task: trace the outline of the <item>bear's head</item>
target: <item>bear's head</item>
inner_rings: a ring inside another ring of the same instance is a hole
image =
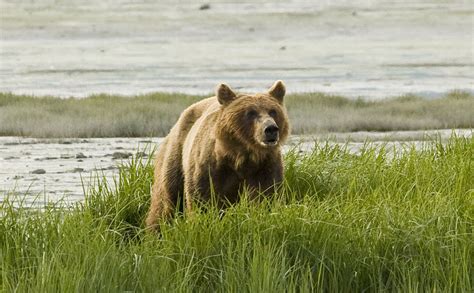
[[[217,88],[216,96],[221,106],[220,114],[217,123],[217,137],[244,146],[248,149],[263,150],[275,148],[285,141],[289,134],[289,124],[286,109],[284,105],[285,87],[282,81],[277,81],[267,92],[255,94],[248,94],[236,93],[228,86],[224,84],[220,84]]]

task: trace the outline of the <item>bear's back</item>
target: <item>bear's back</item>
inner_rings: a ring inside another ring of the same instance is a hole
[[[214,140],[213,137],[213,129],[215,126],[215,121],[216,115],[220,108],[221,107],[215,96],[201,101],[196,110],[200,115],[194,122],[192,126],[189,130],[184,141],[182,153],[183,165],[185,165],[197,161],[192,158],[193,154],[199,156],[200,149],[209,149],[208,144],[212,144]],[[183,166],[185,170],[187,166]]]

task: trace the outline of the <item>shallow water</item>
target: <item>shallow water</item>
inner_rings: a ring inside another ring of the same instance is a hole
[[[83,139],[39,139],[16,137],[0,137],[0,202],[7,193],[28,194],[24,199],[27,206],[32,205],[39,206],[48,201],[56,201],[63,198],[66,202],[76,202],[84,199],[84,189],[93,184],[97,175],[104,176],[110,180],[117,174],[117,166],[129,159],[128,155],[140,153],[145,159],[150,150],[161,142],[162,138],[105,138]],[[423,139],[438,137],[445,141],[451,136],[451,130],[425,132],[413,131],[378,133],[365,132],[347,133],[333,133],[311,136],[293,136],[285,147],[284,151],[296,147],[303,151],[307,151],[313,148],[315,141],[327,141],[331,144],[347,145],[348,150],[356,154],[364,145],[366,140],[370,140],[376,145],[386,145],[387,149],[413,146],[421,147]],[[457,130],[456,134],[464,136],[472,136],[472,130]]]
[[[474,73],[473,62],[473,7],[471,1],[262,1],[244,2],[212,1],[208,10],[199,10],[202,1],[118,1],[48,0],[26,1],[0,0],[0,90],[38,95],[83,96],[99,92],[123,94],[133,94],[157,91],[205,94],[211,92],[217,83],[223,81],[245,91],[261,90],[277,79],[284,79],[290,92],[319,91],[346,95],[377,98],[397,95],[409,92],[432,96],[454,89],[473,90]]]

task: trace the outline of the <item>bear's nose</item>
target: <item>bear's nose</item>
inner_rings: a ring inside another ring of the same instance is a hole
[[[275,139],[277,136],[279,128],[275,125],[268,125],[264,130],[265,136],[266,134],[267,139]]]

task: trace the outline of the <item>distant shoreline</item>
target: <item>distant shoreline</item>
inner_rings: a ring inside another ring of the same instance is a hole
[[[112,137],[162,137],[166,135],[184,109],[191,104],[206,96],[180,94],[155,93],[133,96],[123,96],[102,94],[80,99],[71,98],[61,99],[52,96],[40,97],[7,93],[0,93],[0,136],[21,136],[37,138],[89,138]],[[292,126],[292,133],[298,135],[340,132],[344,133],[361,131],[380,132],[417,130],[456,129],[470,129],[474,127],[474,94],[469,92],[453,91],[440,98],[428,99],[413,95],[407,95],[375,101],[361,98],[357,99],[319,93],[291,94],[285,98]]]

